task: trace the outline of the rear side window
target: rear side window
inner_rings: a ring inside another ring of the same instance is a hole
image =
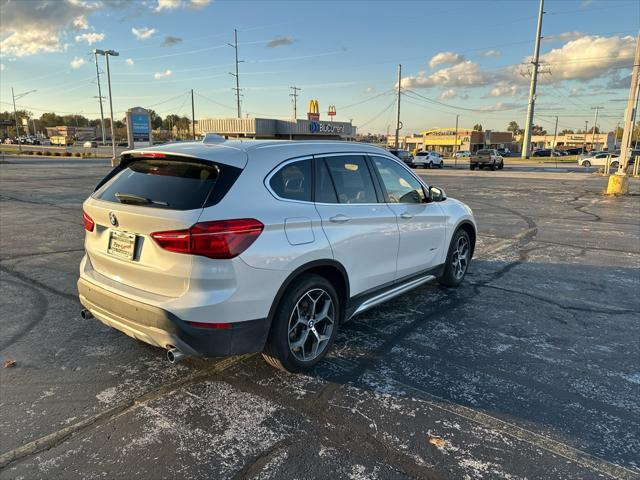
[[[132,204],[156,208],[163,208],[175,210],[186,210],[203,208],[207,202],[220,176],[220,168],[215,164],[159,159],[140,159],[129,163],[124,170],[117,174],[94,194],[94,198],[110,202]],[[232,167],[225,167],[230,169],[239,170]]]
[[[368,203],[378,203],[373,182],[364,157],[360,156],[349,156],[326,157],[325,160],[327,166],[337,194],[339,203],[357,204]]]
[[[281,198],[285,199],[301,201],[311,201],[311,160],[300,160],[286,165],[276,172],[271,178],[269,183],[274,193]]]

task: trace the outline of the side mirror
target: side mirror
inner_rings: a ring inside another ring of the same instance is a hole
[[[429,189],[429,200],[432,202],[440,202],[445,200],[446,199],[446,195],[445,191],[441,188],[439,187],[431,186]]]

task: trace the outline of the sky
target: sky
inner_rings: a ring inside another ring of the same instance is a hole
[[[0,0],[0,110],[12,110],[11,87],[19,94],[34,90],[16,101],[18,108],[25,108],[38,117],[45,112],[81,114],[91,118],[100,117],[93,48],[117,50],[121,55],[110,58],[114,118],[122,118],[126,109],[137,106],[154,109],[161,116],[173,113],[190,116],[193,88],[196,118],[236,116],[234,65],[234,28],[238,30],[239,66],[243,116],[290,118],[292,114],[291,86],[299,86],[298,117],[304,119],[309,99],[318,99],[323,120],[330,104],[336,106],[336,121],[353,121],[359,132],[384,133],[395,129],[398,64],[402,64],[402,134],[455,126],[457,114],[460,128],[470,128],[478,122],[486,129],[504,130],[512,119],[524,126],[538,7],[538,0],[466,1],[297,1],[127,0]],[[559,130],[584,128],[585,119],[593,126],[595,107],[600,106],[598,124],[603,131],[613,129],[624,117],[636,38],[640,27],[640,3],[636,0],[546,0],[542,26],[541,61],[535,122],[552,132],[557,114]],[[99,57],[100,72],[105,73],[104,57]],[[108,95],[104,76],[101,93]]]

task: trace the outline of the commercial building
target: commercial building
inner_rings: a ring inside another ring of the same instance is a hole
[[[264,118],[213,118],[197,120],[195,126],[196,134],[201,136],[207,133],[214,133],[229,138],[274,139],[286,139],[301,140],[316,139],[339,140],[353,140],[356,134],[356,127],[349,122],[339,122],[301,119],[293,120],[284,120]]]
[[[466,129],[442,128],[427,130],[418,135],[399,137],[400,147],[410,150],[422,150],[435,151],[446,156],[450,155],[457,151],[469,151],[474,152],[482,148],[506,148],[512,151],[519,151],[519,145],[514,141],[512,132],[500,132],[488,130],[480,131]],[[387,146],[391,149],[395,144],[395,136],[391,135],[387,137]]]
[[[96,127],[87,127],[65,126],[57,126],[55,127],[46,127],[47,135],[48,137],[55,136],[66,136],[74,138],[81,141],[84,140],[94,140],[97,136],[97,131]]]
[[[615,141],[613,132],[608,133],[588,134],[581,133],[573,134],[557,135],[555,139],[555,147],[559,149],[568,148],[579,148],[584,146],[589,151],[594,150],[598,151],[603,150],[615,150]],[[554,148],[554,135],[536,135],[532,136],[531,143],[533,148]]]

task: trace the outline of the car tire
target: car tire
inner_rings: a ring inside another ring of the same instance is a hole
[[[296,373],[311,369],[324,358],[334,342],[338,328],[343,316],[341,304],[334,286],[324,277],[313,274],[303,274],[288,288],[278,305],[271,326],[268,338],[262,353],[263,357],[267,363],[281,370]],[[309,322],[313,319],[314,322],[309,329]],[[315,309],[322,309],[319,313]],[[317,318],[306,318],[310,316]],[[315,327],[321,325],[320,329]]]
[[[613,161],[612,163],[611,161],[610,167],[613,168],[617,169],[619,166],[619,162],[617,161]]]
[[[449,287],[457,287],[462,281],[468,269],[469,264],[471,260],[471,251],[472,247],[469,235],[464,229],[460,228],[453,235],[449,248],[443,273],[437,280],[442,285]]]
[[[443,162],[441,161],[438,166],[439,169],[442,169],[443,167]]]
[[[433,168],[433,163],[431,160],[428,165],[428,168],[431,169]]]
[[[590,161],[586,160],[581,164],[586,168],[589,168],[591,165]]]
[[[472,163],[471,165],[470,163],[470,170],[475,170],[476,166],[476,165]]]
[[[504,163],[505,162],[501,161],[498,167],[499,170],[502,170],[504,167]]]
[[[496,165],[495,160],[494,160],[491,165],[490,167],[491,171],[495,171],[496,169]]]

